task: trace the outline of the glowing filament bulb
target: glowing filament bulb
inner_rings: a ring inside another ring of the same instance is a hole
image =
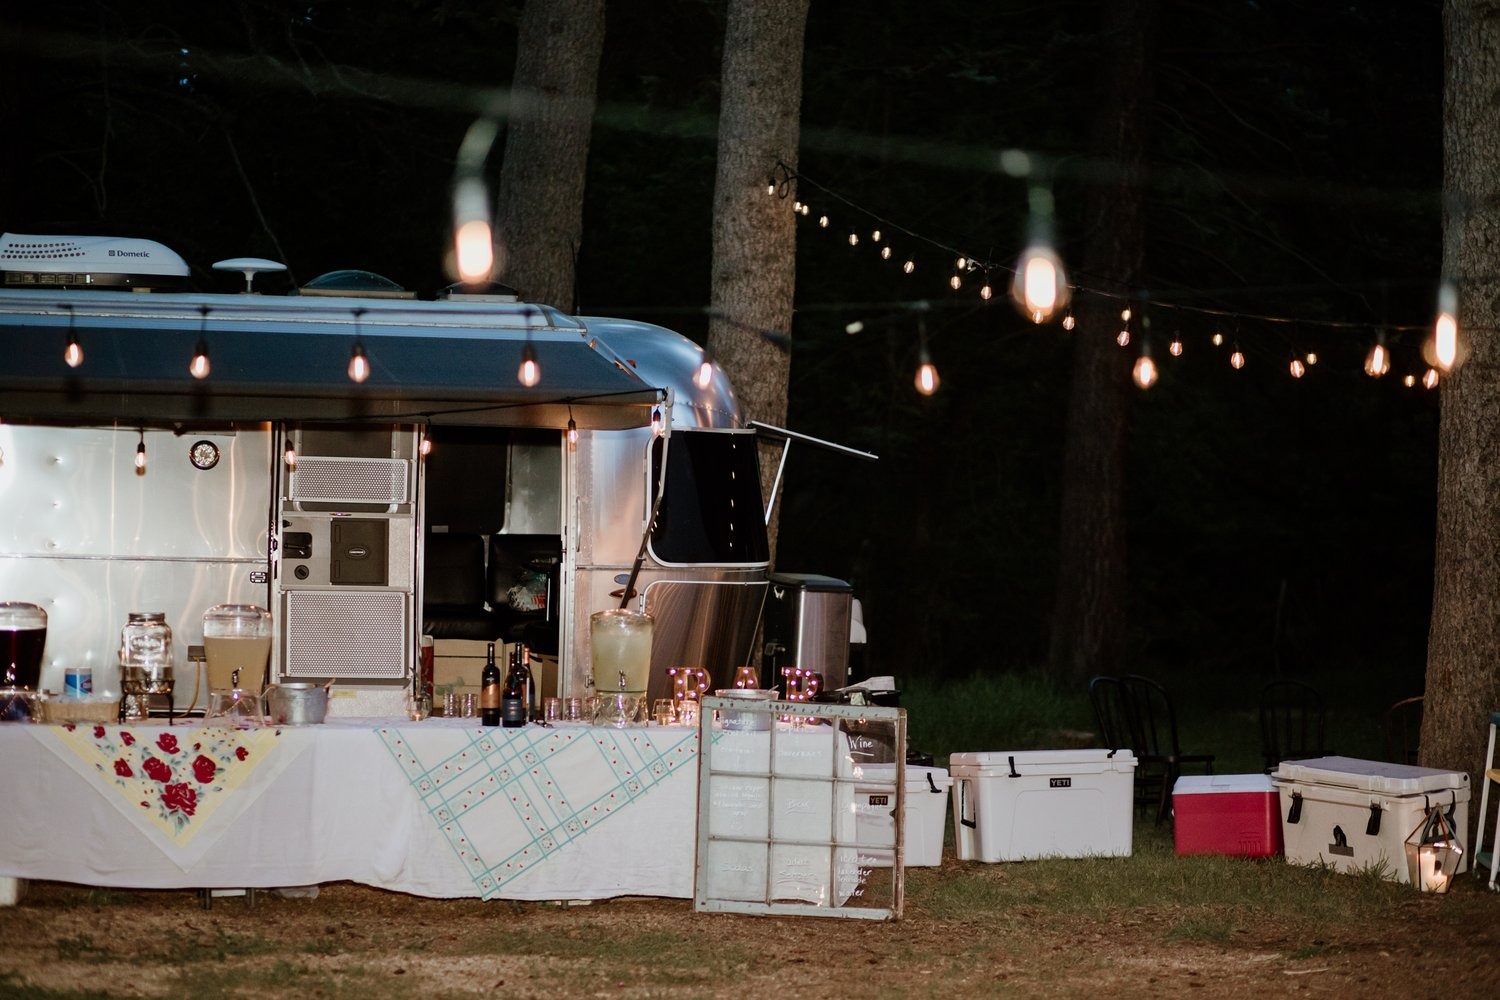
[[[859,242],[859,237],[857,233],[853,231],[851,231],[848,237],[848,242],[850,246],[857,246]]]
[[[915,265],[914,260],[909,259],[904,262],[902,269],[904,273],[909,274],[913,273],[915,269]]]
[[[147,463],[147,454],[143,430],[135,453],[134,464],[137,474],[144,474]]]
[[[889,245],[881,247],[880,255],[883,260],[889,260],[892,255],[892,251]]]
[[[1231,366],[1237,370],[1243,368],[1246,359],[1242,351],[1237,346],[1229,358]]]
[[[490,223],[485,219],[472,219],[461,224],[455,232],[455,252],[460,278],[467,283],[481,283],[489,280],[494,264],[493,238]]]
[[[1216,330],[1211,337],[1211,341],[1214,346],[1221,346],[1224,342],[1224,337],[1222,333]]]
[[[1132,316],[1132,311],[1128,306],[1121,311],[1120,317],[1122,321],[1128,323]]]
[[[193,378],[201,380],[210,375],[211,367],[206,343],[200,339],[194,353],[189,366],[189,371]]]
[[[1405,387],[1410,388],[1414,387],[1417,381],[1415,376],[1411,374],[1407,374],[1403,378],[1402,382]]]
[[[1308,366],[1312,366],[1318,364],[1318,355],[1314,351],[1309,351],[1305,357],[1306,362]]]
[[[874,242],[880,242],[882,236],[882,232],[879,228],[872,230],[871,239]]]
[[[968,258],[961,256],[956,259],[955,266],[957,270],[962,271],[966,269],[968,265]]]
[[[1307,370],[1302,359],[1293,357],[1289,364],[1289,371],[1292,378],[1297,379],[1302,378]]]
[[[793,208],[794,214],[802,214],[803,204],[797,199],[793,204]]]
[[[768,181],[767,194],[771,196],[775,196],[776,188],[774,177]]]
[[[800,210],[800,214],[805,217],[810,215],[810,207],[807,203],[803,203]]]
[[[1131,339],[1131,335],[1128,328],[1122,328],[1119,332],[1116,337],[1117,344],[1122,347],[1129,346]]]
[[[1158,370],[1150,355],[1143,353],[1136,361],[1132,371],[1132,377],[1137,386],[1142,389],[1147,389],[1154,385],[1158,377]]]
[[[295,467],[296,463],[296,453],[294,445],[288,444],[284,451],[283,458],[284,464],[289,467]]]
[[[940,386],[940,380],[936,366],[932,362],[930,358],[924,350],[921,355],[919,365],[914,380],[915,387],[919,393],[925,396],[932,396]]]
[[[517,376],[519,382],[524,386],[529,388],[537,385],[540,379],[540,369],[533,347],[528,343],[524,348]]]
[[[1452,312],[1444,311],[1438,316],[1434,330],[1434,356],[1439,367],[1449,371],[1457,359],[1457,328],[1456,319]]]
[[[957,290],[961,288],[962,282],[960,276],[956,273],[951,276],[949,283],[952,290]]]
[[[1045,322],[1059,308],[1067,304],[1067,288],[1060,259],[1046,246],[1030,246],[1023,252],[1011,289],[1011,295],[1018,308],[1035,323]]]
[[[361,341],[356,340],[352,348],[347,373],[350,380],[356,383],[363,383],[370,375],[370,365]]]
[[[713,374],[713,362],[705,357],[698,368],[694,378],[694,382],[697,387],[701,389],[707,389],[712,382]]]
[[[1076,324],[1076,320],[1070,310],[1065,316],[1061,324],[1064,330],[1070,331],[1074,329]]]
[[[981,298],[986,301],[991,300],[993,292],[990,284],[986,283],[981,288],[979,293]]]
[[[830,221],[828,215],[822,215],[818,221],[818,225],[822,228],[827,228]]]
[[[84,359],[84,353],[75,336],[70,334],[68,343],[64,353],[64,359],[69,368],[76,368],[80,366]]]
[[[1175,335],[1169,344],[1168,351],[1174,357],[1180,357],[1184,349],[1184,345],[1180,335]]]
[[[423,458],[431,454],[433,446],[431,438],[427,435],[423,433],[419,446],[419,453]]]
[[[578,439],[578,430],[574,420],[571,416],[567,423],[567,440],[570,448],[576,447]]]
[[[1364,362],[1364,370],[1368,376],[1379,378],[1388,372],[1390,366],[1389,355],[1383,344],[1377,342],[1371,349]]]
[[[1435,388],[1439,382],[1439,375],[1436,369],[1429,367],[1424,374],[1422,378],[1422,383],[1424,388],[1431,389]]]

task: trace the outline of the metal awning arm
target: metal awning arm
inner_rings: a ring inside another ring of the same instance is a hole
[[[749,424],[756,432],[758,438],[784,442],[775,479],[765,507],[765,522],[769,526],[792,442],[796,440],[867,461],[878,461],[878,455],[759,421],[751,420]]]

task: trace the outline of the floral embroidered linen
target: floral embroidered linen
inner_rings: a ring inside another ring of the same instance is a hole
[[[53,752],[102,791],[117,808],[184,868],[210,844],[213,834],[192,849],[193,842],[206,831],[220,831],[251,803],[289,761],[290,755],[278,755],[279,729],[188,728],[145,725],[83,725],[51,726],[37,735]]]

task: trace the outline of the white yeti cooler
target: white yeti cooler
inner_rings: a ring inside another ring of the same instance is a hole
[[[1136,761],[1130,750],[1076,749],[1008,752],[955,753],[949,759],[957,859],[987,862],[1024,860],[1048,857],[1129,856],[1132,850],[1133,790]]]

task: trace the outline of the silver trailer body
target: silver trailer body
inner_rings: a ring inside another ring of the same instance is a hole
[[[546,307],[514,302],[126,292],[4,288],[0,297],[0,599],[39,603],[50,615],[42,687],[61,692],[66,667],[91,666],[96,692],[119,693],[116,648],[129,611],[164,611],[174,630],[178,708],[192,705],[197,669],[185,659],[208,607],[225,602],[261,604],[275,617],[272,678],[330,678],[370,693],[381,708],[411,689],[426,621],[426,545],[446,527],[431,520],[424,442],[456,429],[473,429],[504,450],[503,467],[474,467],[469,482],[504,500],[487,535],[556,537],[559,549],[550,618],[557,623],[560,694],[582,694],[588,675],[588,615],[620,605],[650,517],[663,451],[670,472],[680,442],[712,434],[707,450],[754,454],[754,431],[742,429],[732,389],[719,371],[701,388],[694,378],[704,354],[685,337],[643,323],[567,317]],[[757,496],[731,516],[741,539],[762,532],[761,556],[674,562],[648,545],[629,603],[657,616],[652,688],[663,686],[668,665],[706,666],[720,683],[748,658],[765,592],[764,522]],[[370,361],[369,380],[356,384],[344,373],[356,344]],[[212,372],[199,382],[187,370],[198,344],[211,350]],[[523,355],[538,359],[542,376],[535,386],[521,386],[515,373]],[[63,363],[70,339],[85,353],[77,369]],[[134,465],[143,442],[147,467]]]

